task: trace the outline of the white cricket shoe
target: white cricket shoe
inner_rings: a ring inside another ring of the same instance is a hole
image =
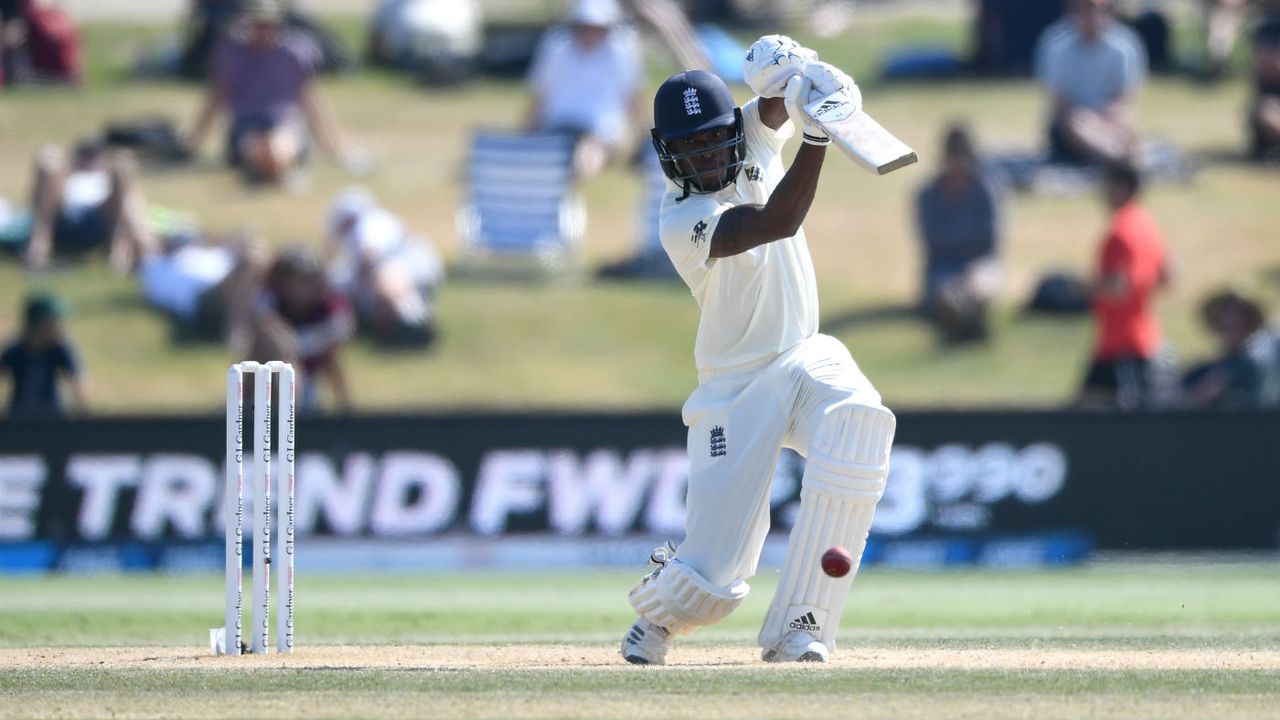
[[[666,655],[672,645],[670,633],[666,629],[640,617],[632,626],[623,638],[621,646],[621,654],[627,662],[640,665],[664,665]]]
[[[762,659],[766,662],[826,662],[828,658],[828,650],[826,645],[816,639],[813,635],[803,631],[793,631],[784,636],[780,642],[773,647],[764,649],[762,653]]]

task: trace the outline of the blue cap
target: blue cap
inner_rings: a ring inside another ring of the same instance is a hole
[[[712,73],[699,70],[690,70],[671,76],[657,90],[654,101],[655,136],[664,142],[693,135],[713,128],[734,125],[736,118],[735,111],[737,107],[725,82]]]

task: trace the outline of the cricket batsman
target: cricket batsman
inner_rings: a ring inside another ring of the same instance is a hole
[[[814,197],[830,138],[802,109],[810,93],[829,95],[842,89],[859,104],[861,95],[850,77],[785,36],[768,35],[755,42],[746,58],[746,80],[757,97],[737,108],[724,81],[706,71],[685,71],[665,80],[655,94],[653,142],[670,185],[660,211],[660,240],[702,311],[694,351],[700,383],[682,409],[690,463],[685,540],[676,549],[664,545],[650,558],[656,568],[629,593],[638,618],[622,640],[622,657],[634,664],[662,664],[675,638],[724,619],[745,599],[769,527],[771,481],[781,448],[791,447],[807,458],[799,513],[791,533],[777,590],[758,637],[765,662],[826,661],[832,651],[841,615],[886,479],[896,420],[841,342],[818,332],[818,301],[814,270],[802,225]],[[819,558],[833,545],[848,548],[854,560],[853,570],[838,580],[823,573]],[[782,162],[783,144],[797,130],[803,139],[788,169]]]

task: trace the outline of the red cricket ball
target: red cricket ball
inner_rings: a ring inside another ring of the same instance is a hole
[[[836,578],[844,577],[851,571],[853,564],[852,556],[848,550],[841,546],[834,546],[826,551],[821,558],[821,565],[824,572],[829,576]]]

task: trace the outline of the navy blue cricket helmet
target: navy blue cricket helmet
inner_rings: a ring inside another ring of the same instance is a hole
[[[711,73],[699,70],[691,70],[676,74],[666,80],[657,90],[654,101],[655,126],[652,130],[652,141],[666,176],[684,189],[685,194],[717,192],[735,181],[745,159],[745,142],[742,115],[723,80]],[[728,128],[727,139],[678,153],[670,151],[668,143],[717,128]],[[698,168],[692,159],[725,149],[724,159],[718,166]],[[716,180],[705,181],[702,176],[719,170]]]

